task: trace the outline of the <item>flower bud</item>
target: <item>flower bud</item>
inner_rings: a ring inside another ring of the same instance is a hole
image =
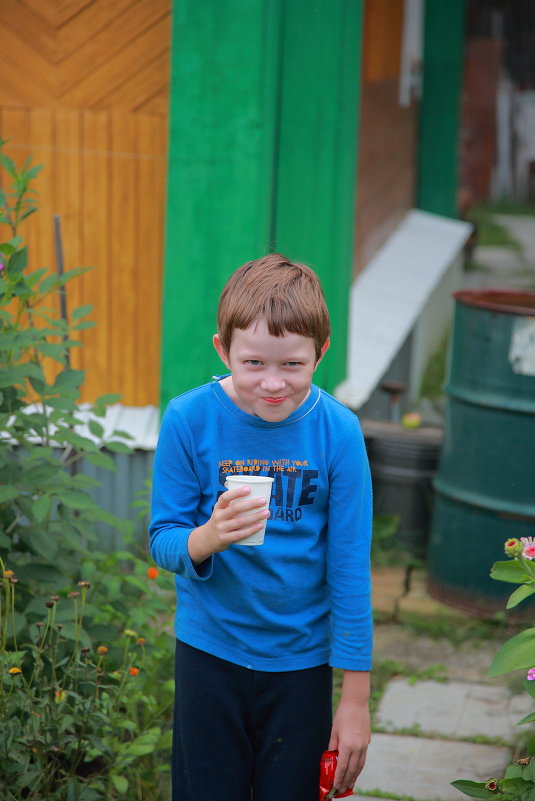
[[[505,542],[504,546],[504,550],[506,555],[512,558],[521,554],[522,550],[522,546],[519,540],[515,538],[510,538]]]

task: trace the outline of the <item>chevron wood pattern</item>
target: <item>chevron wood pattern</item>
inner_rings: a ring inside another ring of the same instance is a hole
[[[64,106],[76,108],[111,108],[124,111],[163,111],[162,102],[167,100],[169,76],[170,0],[48,0],[3,0],[0,4],[0,51],[3,55],[2,78],[0,82],[0,104],[28,106]]]
[[[90,266],[95,268],[67,286],[69,307],[93,303],[96,327],[79,334],[85,346],[72,352],[73,366],[88,370],[83,400],[93,400],[102,393],[119,392],[125,405],[159,404],[160,304],[167,149],[170,29],[170,0],[0,0],[0,48],[4,56],[0,84],[0,138],[9,140],[6,152],[19,165],[32,153],[34,163],[45,164],[34,185],[39,193],[39,212],[28,219],[21,232],[29,247],[30,269],[54,265],[53,214],[60,214],[66,267]]]

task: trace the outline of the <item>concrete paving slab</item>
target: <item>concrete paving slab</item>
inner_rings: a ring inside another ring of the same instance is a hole
[[[454,681],[447,682],[421,681],[411,684],[405,677],[389,682],[379,705],[376,717],[376,726],[392,731],[407,730],[417,726],[423,734],[436,734],[449,737],[460,738],[483,736],[501,738],[510,744],[520,732],[517,723],[525,715],[526,695],[512,695],[506,687]]]
[[[451,782],[461,778],[485,782],[489,777],[502,775],[512,755],[509,748],[427,738],[374,733],[372,738],[365,767],[356,784],[355,792],[374,792],[379,799],[384,794],[406,795],[421,801],[466,801],[466,797],[451,786]]]
[[[515,239],[520,243],[523,252],[527,263],[535,267],[535,216],[529,215],[503,215],[499,214],[494,216],[499,224],[507,228]]]
[[[474,255],[473,259],[475,263],[485,268],[494,272],[505,273],[524,272],[526,269],[526,262],[522,252],[514,248],[505,246],[477,246],[474,251]]]

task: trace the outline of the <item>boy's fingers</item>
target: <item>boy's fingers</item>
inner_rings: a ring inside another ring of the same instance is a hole
[[[219,505],[222,509],[228,507],[230,503],[234,500],[247,496],[250,492],[250,488],[246,486],[242,487],[239,487],[235,489],[228,490],[222,493],[217,502],[216,505]]]

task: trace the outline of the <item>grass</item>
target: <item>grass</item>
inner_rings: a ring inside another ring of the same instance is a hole
[[[508,229],[496,221],[493,215],[485,209],[481,207],[476,207],[469,212],[469,221],[476,225],[477,239],[478,246],[487,246],[510,247],[516,250],[520,250],[520,245],[516,239],[509,233]]]

